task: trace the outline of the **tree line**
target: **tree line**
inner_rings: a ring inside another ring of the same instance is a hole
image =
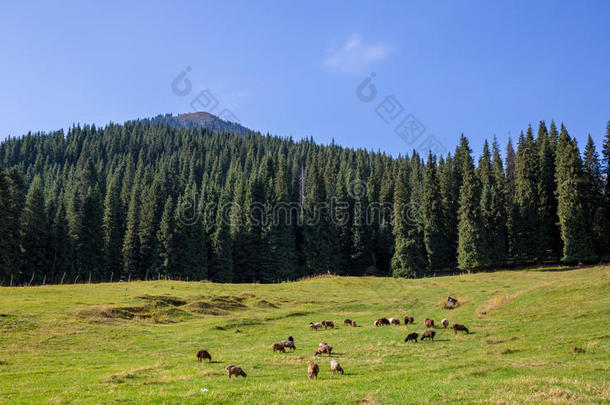
[[[0,143],[0,284],[13,285],[86,281],[105,281],[164,277],[223,282],[270,282],[329,272],[342,275],[393,275],[399,277],[418,277],[456,269],[464,271],[552,262],[595,262],[608,259],[610,222],[610,122],[608,122],[600,157],[590,135],[582,155],[576,142],[563,125],[539,123],[536,135],[531,125],[519,138],[515,148],[509,139],[503,158],[497,141],[486,142],[477,160],[463,134],[453,154],[420,156],[417,152],[395,158],[385,153],[316,144],[310,138],[298,141],[250,132],[245,135],[202,128],[175,128],[166,123],[136,122],[104,126],[74,126],[66,132],[29,134]]]

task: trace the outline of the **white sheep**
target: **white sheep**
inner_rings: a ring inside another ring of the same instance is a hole
[[[441,323],[444,328],[447,328],[449,324],[449,320],[447,318],[443,318],[445,319],[442,319]]]
[[[331,369],[333,374],[339,373],[339,374],[343,375],[344,373],[344,371],[340,365],[336,360],[332,360],[330,363]]]

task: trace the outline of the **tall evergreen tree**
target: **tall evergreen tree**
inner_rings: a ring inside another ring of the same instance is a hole
[[[556,175],[558,202],[558,215],[561,228],[561,233],[563,244],[563,252],[562,261],[570,263],[593,260],[595,253],[593,247],[593,241],[587,208],[584,181],[583,164],[575,141],[571,138],[563,125],[562,126],[557,148],[557,166]]]
[[[427,254],[428,266],[428,270],[432,272],[436,270],[445,269],[450,267],[449,255],[447,250],[448,246],[444,224],[442,201],[439,182],[437,174],[436,157],[430,153],[428,157],[426,171],[424,179],[424,188],[422,204],[422,219],[424,223],[424,241]]]
[[[464,136],[461,140],[461,149],[469,152],[463,154],[461,171],[463,180],[460,190],[459,204],[458,245],[458,269],[465,271],[470,271],[475,270],[489,266],[490,262],[485,246],[486,237],[482,219],[480,205],[481,191],[479,179],[475,176],[475,170],[468,142]]]

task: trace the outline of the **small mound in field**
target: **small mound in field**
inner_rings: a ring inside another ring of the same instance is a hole
[[[95,318],[122,319],[130,320],[136,318],[149,318],[152,316],[149,310],[144,306],[115,307],[104,306],[79,312],[79,316],[86,318]]]
[[[218,308],[229,311],[235,310],[239,310],[247,308],[247,306],[241,303],[244,299],[245,301],[245,297],[233,296],[216,296],[211,298],[210,302]]]
[[[184,300],[177,297],[165,295],[147,295],[149,294],[137,297],[136,298],[148,301],[152,304],[159,306],[180,306],[184,305],[188,302]]]
[[[275,304],[271,302],[261,299],[255,304],[257,307],[264,308],[278,308],[278,305]]]
[[[208,302],[204,301],[196,301],[182,307],[191,312],[206,315],[226,315],[227,311],[218,308],[214,305]]]

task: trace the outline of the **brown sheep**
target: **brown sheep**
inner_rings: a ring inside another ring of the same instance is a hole
[[[328,329],[329,327],[334,329],[334,322],[332,321],[322,321],[321,324],[326,328],[324,329]]]
[[[280,352],[285,352],[285,346],[281,343],[273,343],[272,346],[273,352],[275,353],[279,351]]]
[[[405,342],[414,341],[412,342],[417,343],[418,335],[419,337],[418,333],[414,332],[415,333],[411,333],[405,338]]]
[[[453,329],[456,335],[457,333],[457,331],[463,331],[467,333],[465,334],[469,334],[469,330],[463,325],[459,324],[455,324],[453,325]]]
[[[435,331],[431,330],[425,330],[420,339],[420,341],[423,341],[424,339],[428,339],[433,341],[435,335]]]
[[[399,319],[395,318],[390,318],[389,320],[390,324],[395,325],[400,325],[400,323]]]
[[[328,345],[320,345],[315,352],[314,355],[315,356],[322,354],[327,353],[329,357],[331,356],[332,348],[332,346]]]
[[[357,327],[356,322],[356,321],[349,319],[345,319],[344,321],[344,325],[347,326]]]
[[[338,373],[342,375],[344,374],[344,371],[340,365],[336,360],[332,360],[330,364],[333,375],[334,374]]]
[[[227,371],[229,379],[230,379],[232,375],[236,375],[236,379],[239,376],[247,377],[247,375],[239,366],[233,365],[229,365],[225,367],[226,372]]]
[[[445,329],[447,328],[449,324],[449,320],[447,318],[443,318],[445,319],[442,319],[441,324]]]
[[[375,326],[390,325],[390,323],[388,319],[386,318],[381,318],[377,320],[376,320],[374,324]]]
[[[319,367],[316,362],[312,363],[311,363],[308,368],[308,375],[310,379],[317,379],[317,378],[319,371]]]
[[[203,362],[204,359],[208,359],[209,362],[213,361],[212,360],[211,356],[207,350],[199,350],[196,354],[197,358],[199,362]]]
[[[403,318],[405,325],[409,324],[413,324],[414,322],[414,318],[412,317],[406,316]]]
[[[435,327],[434,326],[434,321],[432,319],[426,318],[424,322],[426,327],[429,328]]]

